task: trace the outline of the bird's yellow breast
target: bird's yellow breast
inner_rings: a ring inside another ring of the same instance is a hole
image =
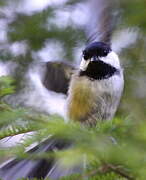
[[[91,110],[93,105],[94,105],[94,93],[92,87],[92,81],[87,79],[88,78],[75,76],[72,79],[70,86],[69,92],[68,107],[68,116],[71,120],[78,121],[83,121],[85,117],[89,114]]]

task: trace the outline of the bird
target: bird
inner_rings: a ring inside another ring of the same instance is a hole
[[[66,117],[69,121],[76,121],[86,126],[93,127],[100,121],[111,120],[114,116],[118,107],[123,90],[124,84],[123,72],[118,55],[112,50],[111,45],[111,35],[113,30],[113,26],[111,22],[112,19],[110,15],[110,6],[111,8],[110,0],[94,0],[92,6],[98,8],[98,12],[93,13],[95,22],[91,22],[87,29],[88,38],[88,42],[86,46],[82,52],[82,56],[80,64],[78,69],[66,64],[58,63],[60,67],[56,69],[56,66],[54,62],[47,62],[47,69],[49,69],[43,81],[44,86],[48,89],[56,92],[60,92],[67,94]],[[59,179],[60,177],[68,175],[74,173],[79,173],[82,171],[82,167],[80,165],[75,167],[69,168],[64,169],[59,162],[52,158],[47,159],[49,160],[43,159],[34,161],[30,160],[21,160],[16,158],[0,166],[0,177],[4,180],[15,180],[19,178],[44,178]],[[58,151],[64,149],[70,148],[71,142],[66,141],[62,139],[51,136],[46,140],[30,150],[29,153],[52,152],[57,149]],[[54,78],[53,85],[51,82],[51,75],[56,74],[56,70],[60,74]],[[57,86],[58,82],[58,78],[63,77],[64,85],[60,84]],[[93,23],[95,24],[95,28],[93,28]],[[48,74],[50,70],[50,76],[48,79],[49,74]],[[63,66],[65,70],[61,70]]]
[[[122,94],[124,81],[123,77],[123,73],[118,56],[110,47],[109,45],[103,42],[95,42],[88,45],[83,52],[82,58],[79,69],[76,73],[73,74],[71,80],[69,88],[68,103],[68,108],[67,112],[69,119],[83,123],[92,126],[96,125],[97,121],[108,120],[112,119],[116,111]]]

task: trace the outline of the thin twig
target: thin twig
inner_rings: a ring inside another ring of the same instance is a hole
[[[114,166],[110,164],[109,166],[113,172],[114,172],[130,180],[134,180],[135,178],[129,175],[122,169],[118,167]]]
[[[114,164],[105,164],[104,167],[105,165],[106,169],[112,171],[117,174],[123,177],[128,179],[129,180],[134,180],[135,178],[127,174],[124,170],[124,169],[121,168],[121,167],[113,165]]]
[[[106,173],[111,171],[118,175],[119,175],[129,180],[134,180],[135,178],[127,174],[121,167],[113,165],[114,164],[104,164],[103,166],[97,169],[83,175],[82,175],[80,179],[84,179],[85,177],[88,178],[92,176],[94,176],[98,174],[99,173],[101,174]]]

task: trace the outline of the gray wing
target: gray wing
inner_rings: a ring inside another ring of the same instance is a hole
[[[115,0],[89,0],[91,1],[89,11],[89,21],[86,33],[88,43],[96,41],[99,41],[104,42],[109,44],[111,43],[111,39],[112,33],[114,29],[116,23],[117,17],[117,11],[116,13],[117,8],[117,4]]]
[[[44,86],[49,90],[59,93],[67,94],[69,83],[72,75],[75,69],[76,68],[67,63],[63,62],[47,62],[46,67],[46,71],[43,82]]]

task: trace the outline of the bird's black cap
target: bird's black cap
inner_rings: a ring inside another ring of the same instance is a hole
[[[94,42],[88,45],[87,46],[85,49],[84,51],[83,49],[83,56],[85,60],[91,59],[93,56],[96,57],[94,56],[99,57],[103,57],[107,56],[107,55],[111,50],[110,45],[107,44],[103,42]]]

